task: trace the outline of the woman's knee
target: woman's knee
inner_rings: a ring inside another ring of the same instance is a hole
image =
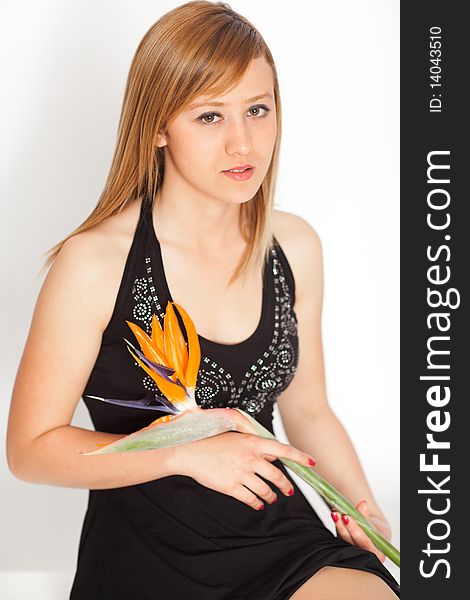
[[[370,572],[357,569],[329,566],[325,566],[320,569],[291,596],[289,600],[336,600],[340,597],[346,600],[368,600],[372,598],[376,600],[396,600],[397,596],[382,578]]]

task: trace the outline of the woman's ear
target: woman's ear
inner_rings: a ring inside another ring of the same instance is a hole
[[[166,145],[167,145],[167,141],[166,136],[161,134],[157,134],[157,147],[162,147]]]

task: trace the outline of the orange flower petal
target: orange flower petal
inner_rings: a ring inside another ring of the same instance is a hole
[[[151,338],[137,325],[131,322],[126,321],[140,345],[141,350],[148,359],[154,362],[156,362],[165,366],[172,366],[167,364],[167,359],[164,353],[160,352],[154,345]]]
[[[165,354],[168,358],[170,365],[174,368],[179,379],[186,386],[185,377],[188,360],[188,352],[184,338],[180,328],[176,314],[170,300],[167,305],[164,321],[164,346]]]
[[[175,417],[172,415],[165,415],[151,422],[148,426],[148,427],[164,422],[170,421]]]
[[[169,382],[147,366],[134,354],[130,348],[128,348],[129,351],[134,358],[138,363],[157,384],[160,390],[165,397],[173,403],[177,405],[186,399],[186,393],[183,388],[175,383]]]
[[[186,311],[185,311],[179,304],[173,303],[176,307],[182,318],[186,330],[188,341],[188,350],[189,356],[185,376],[185,384],[188,389],[195,389],[201,358],[201,354],[199,340],[197,332],[193,322]]]
[[[154,347],[162,356],[165,354],[164,349],[164,345],[163,330],[161,326],[160,322],[157,316],[153,313],[152,320],[152,331],[151,335],[152,343]]]

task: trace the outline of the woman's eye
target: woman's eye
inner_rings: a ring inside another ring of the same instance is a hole
[[[266,117],[271,109],[264,105],[257,105],[251,107],[248,112],[250,113],[252,117],[262,118]],[[215,112],[209,112],[211,113],[206,113],[197,118],[197,120],[206,125],[210,125],[219,122],[215,118],[222,116]],[[254,115],[252,111],[257,111]],[[264,111],[260,115],[260,111]]]
[[[198,120],[205,124],[211,124],[218,121],[214,121],[214,117],[221,116],[216,113],[207,113],[203,115],[202,114],[199,118],[198,116]],[[206,119],[210,119],[211,120],[206,120]]]
[[[255,106],[254,106],[249,109],[250,111],[255,110],[259,111],[260,110],[265,111],[263,115],[262,113],[261,116],[258,112],[256,115],[253,116],[266,117],[270,110],[267,106],[261,105],[257,105]]]

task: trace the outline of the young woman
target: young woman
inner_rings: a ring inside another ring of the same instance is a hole
[[[349,498],[390,540],[391,530],[374,498],[346,432],[328,405],[325,388],[321,335],[322,274],[321,243],[314,229],[300,217],[273,209],[281,129],[280,95],[273,58],[259,32],[226,4],[196,0],[170,11],[152,26],[141,41],[131,65],[113,162],[103,193],[88,220],[52,249],[47,264],[51,266],[38,298],[14,388],[8,430],[8,458],[11,471],[24,481],[89,489],[89,502],[80,541],[77,568],[70,596],[71,600],[188,599],[266,600],[356,598],[397,598],[400,586],[382,564],[384,558],[352,519],[335,518],[338,537],[326,528],[278,458],[287,457],[307,466],[314,455],[318,471]],[[169,299],[185,307],[199,334],[202,355],[196,398],[201,407],[241,407],[272,431],[272,410],[276,401],[291,445],[233,431],[176,447],[143,452],[87,456],[81,454],[148,425],[159,413],[108,404],[88,396],[137,400],[157,386],[131,358],[123,338],[130,335],[126,319],[150,331],[152,314],[162,319]],[[69,425],[80,396],[88,406],[95,432]]]

